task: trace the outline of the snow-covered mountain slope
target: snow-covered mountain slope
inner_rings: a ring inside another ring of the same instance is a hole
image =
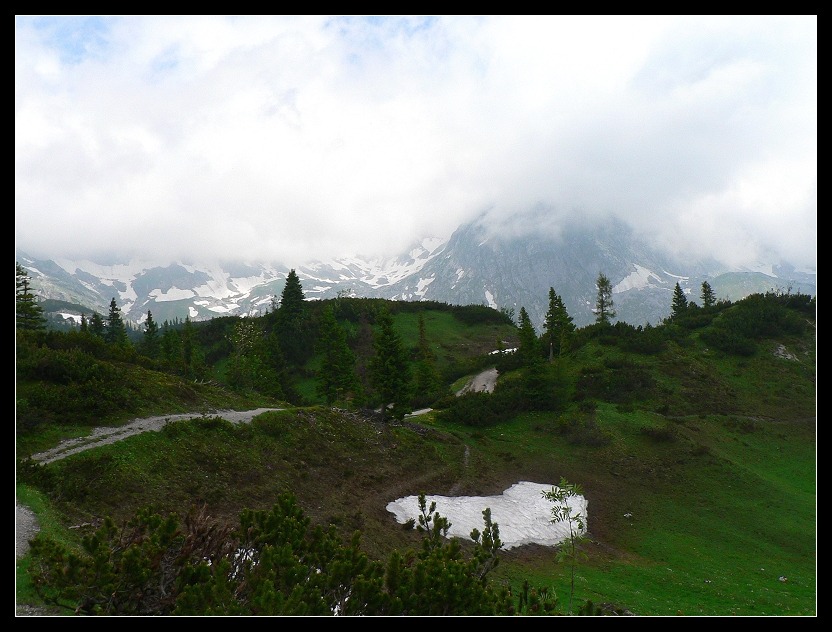
[[[447,241],[434,238],[422,239],[400,256],[386,259],[355,257],[290,265],[258,262],[98,262],[36,259],[18,251],[16,260],[29,270],[33,287],[42,297],[71,302],[105,315],[114,297],[125,319],[141,324],[150,310],[158,323],[179,319],[203,320],[219,316],[264,313],[278,301],[290,268],[296,271],[308,300],[331,298],[342,295],[403,300],[429,300],[454,304],[482,304],[517,314],[523,306],[541,332],[551,286],[561,296],[577,327],[593,322],[597,278],[601,272],[611,280],[617,319],[634,325],[657,324],[669,314],[674,286],[678,282],[692,301],[699,302],[702,281],[708,280],[718,297],[735,301],[753,292],[790,291],[816,295],[816,271],[801,271],[781,262],[758,264],[749,269],[733,269],[712,260],[680,262],[648,245],[621,224],[610,223],[592,228],[566,227],[555,237],[539,232],[496,234],[479,220],[460,226]]]

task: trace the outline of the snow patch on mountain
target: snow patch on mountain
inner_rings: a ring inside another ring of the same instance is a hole
[[[54,262],[69,274],[75,274],[80,270],[98,278],[118,281],[127,282],[133,278],[139,273],[151,266],[136,260],[132,260],[126,263],[121,264],[103,265],[88,260],[74,261],[66,259],[55,259]]]
[[[231,306],[222,304],[216,305],[207,300],[195,300],[193,304],[205,308],[212,312],[220,314],[227,314],[237,312],[237,305],[231,305]]]
[[[435,282],[435,277],[431,277],[429,278],[420,278],[417,283],[417,289],[415,294],[423,298],[424,298],[427,288],[434,280]]]
[[[393,285],[408,277],[419,273],[425,265],[442,251],[445,241],[438,238],[425,238],[409,250],[408,254],[398,257],[365,259],[358,257],[342,257],[329,262],[320,262],[305,266],[304,271],[308,278],[323,281],[334,285],[338,282],[327,279],[314,278],[315,273],[322,271],[327,272],[343,270],[348,273],[340,275],[340,281],[348,281],[356,278],[373,289],[377,289]]]
[[[650,282],[653,278],[661,287],[662,283],[662,279],[653,272],[637,264],[633,264],[635,271],[631,273],[613,287],[613,293],[619,293],[634,289],[643,289],[649,287],[657,287]]]
[[[192,298],[197,295],[194,291],[186,289],[180,289],[173,286],[170,290],[163,292],[159,287],[149,292],[148,296],[152,298],[157,302],[163,302],[174,301]]]
[[[777,278],[777,274],[774,270],[773,264],[767,263],[758,262],[745,267],[744,265],[743,270],[747,271],[760,273],[770,277]]]
[[[485,292],[485,298],[488,306],[494,309],[498,309],[498,306],[495,300],[493,295],[490,291],[486,289]]]

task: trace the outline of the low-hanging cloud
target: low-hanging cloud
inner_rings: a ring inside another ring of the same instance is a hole
[[[673,251],[745,262],[773,253],[799,265],[816,266],[817,17],[485,16],[476,17],[202,16],[126,16],[114,18],[15,18],[15,225],[17,246],[33,254],[92,258],[101,253],[167,258],[198,257],[295,262],[352,254],[396,254],[423,236],[447,237],[459,224],[484,214],[503,230],[526,231],[512,216],[550,208],[544,227],[556,232],[563,221],[616,217]]]

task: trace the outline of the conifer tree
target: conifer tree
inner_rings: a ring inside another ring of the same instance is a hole
[[[183,372],[186,377],[193,377],[197,372],[197,364],[196,360],[197,350],[195,342],[192,322],[189,315],[187,315],[181,332],[182,348],[182,356]]]
[[[16,261],[16,328],[20,330],[31,331],[42,331],[46,329],[46,321],[43,315],[43,309],[31,289],[30,277],[27,270]]]
[[[715,294],[710,285],[707,281],[703,281],[701,288],[701,298],[703,303],[703,307],[708,308],[714,306],[716,302],[716,298]]]
[[[610,324],[610,320],[616,316],[614,309],[614,303],[612,297],[612,286],[610,281],[603,273],[599,273],[596,283],[597,291],[597,296],[595,309],[596,319],[596,323],[606,325]]]
[[[159,354],[160,348],[159,331],[158,326],[154,319],[150,310],[147,313],[147,318],[144,324],[143,350],[144,354],[151,358],[156,358]]]
[[[568,338],[575,330],[573,319],[568,313],[561,297],[551,286],[549,292],[549,306],[545,317],[543,341],[551,362],[554,355],[560,355],[568,349]]]
[[[678,282],[677,282],[674,289],[671,311],[671,318],[678,318],[684,315],[688,307],[688,302],[686,297]]]
[[[87,319],[85,313],[81,313],[80,331],[83,333],[88,333],[89,331],[89,324]]]
[[[123,345],[129,342],[125,325],[121,315],[121,309],[117,306],[114,296],[110,304],[105,334],[105,340],[108,344],[119,345]]]
[[[165,320],[162,327],[161,351],[163,359],[175,367],[179,366],[181,354],[181,340],[178,332],[174,329],[172,324]]]
[[[93,312],[89,324],[89,329],[90,333],[98,337],[103,338],[105,331],[105,324],[103,319],[101,315],[96,312]]]
[[[281,296],[279,307],[274,315],[275,328],[283,356],[286,362],[293,366],[302,366],[311,356],[310,332],[304,294],[299,278],[293,268],[288,274]]]
[[[419,405],[427,405],[439,397],[440,393],[440,378],[436,368],[435,355],[431,349],[427,336],[423,314],[420,312],[418,320],[419,333],[418,350],[418,357],[415,367],[415,392],[414,401]]]
[[[318,341],[318,348],[323,357],[321,368],[318,373],[318,391],[330,405],[337,401],[342,401],[354,395],[358,389],[358,380],[355,370],[355,356],[348,346],[346,332],[336,320],[333,309],[330,304],[323,310]]]
[[[525,307],[521,306],[519,318],[519,347],[518,352],[521,365],[528,366],[540,359],[540,354],[537,335]]]
[[[376,320],[378,327],[374,339],[374,354],[370,362],[370,381],[381,402],[382,417],[386,416],[388,406],[392,406],[391,415],[398,420],[411,411],[409,407],[411,392],[411,372],[406,351],[399,335],[394,329],[392,316],[386,307],[381,307]]]

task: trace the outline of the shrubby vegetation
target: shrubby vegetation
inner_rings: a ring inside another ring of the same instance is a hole
[[[40,534],[32,542],[33,580],[44,602],[84,615],[273,615],[414,616],[504,615],[553,612],[558,602],[542,598],[515,600],[508,589],[490,584],[489,574],[499,561],[497,554],[501,546],[498,526],[492,523],[488,509],[483,512],[483,530],[472,531],[473,549],[467,554],[458,540],[445,538],[450,523],[421,497],[418,529],[423,535],[421,549],[392,554],[385,564],[370,559],[360,548],[360,532],[344,543],[334,529],[312,524],[291,494],[283,494],[270,511],[244,510],[235,528],[212,519],[203,509],[194,508],[182,519],[173,514],[162,516],[144,508],[122,527],[107,518],[99,529],[83,539],[80,553]]]
[[[808,416],[810,393],[798,390],[799,407],[776,387],[752,403],[744,402],[733,380],[776,341],[802,339],[815,319],[816,298],[779,292],[756,294],[737,302],[719,301],[704,283],[701,306],[674,291],[671,317],[654,327],[612,322],[615,314],[608,278],[598,275],[597,323],[576,329],[553,287],[543,332],[536,332],[522,306],[514,323],[513,312],[432,302],[417,303],[346,297],[306,302],[296,276],[264,316],[156,323],[149,311],[139,338],[125,326],[113,304],[107,318],[92,313],[76,331],[56,331],[39,317],[38,304],[26,277],[17,269],[16,410],[19,480],[38,488],[59,504],[86,498],[84,472],[38,467],[24,456],[80,428],[112,424],[144,414],[261,405],[298,408],[298,418],[270,418],[243,431],[217,419],[188,425],[170,424],[161,434],[196,462],[227,459],[249,439],[263,454],[240,477],[280,476],[282,469],[338,467],[345,486],[360,478],[361,463],[340,461],[347,440],[367,450],[380,433],[333,439],[333,428],[351,419],[378,420],[393,430],[382,439],[389,450],[415,448],[398,429],[409,411],[430,407],[439,426],[470,428],[481,436],[525,416],[542,415],[541,431],[570,447],[586,451],[608,449],[613,436],[600,414],[632,415],[631,435],[658,448],[683,445],[686,458],[707,458],[711,449],[704,443],[688,446],[677,419],[741,410],[788,411]],[[464,545],[443,539],[449,523],[432,508],[422,507],[420,549],[374,556],[361,550],[363,515],[341,516],[337,533],[325,516],[308,517],[290,493],[267,509],[242,511],[238,525],[209,517],[204,508],[184,515],[160,514],[147,506],[122,525],[109,518],[75,548],[42,536],[34,542],[32,576],[43,600],[85,614],[554,614],[563,611],[554,593],[527,584],[515,592],[487,581],[497,563],[499,530],[484,514],[484,529]],[[141,486],[141,481],[126,482],[133,471],[128,458],[103,452],[90,461],[78,460],[73,467],[94,470],[120,487]],[[456,397],[452,384],[490,366],[501,375],[493,393],[469,392]],[[194,479],[190,485],[205,500],[225,500],[227,483]],[[298,466],[276,458],[264,435],[278,442],[291,435]],[[600,611],[588,601],[566,610],[599,615]],[[372,486],[384,480],[383,472],[355,484]],[[618,443],[614,467],[630,458]],[[355,520],[355,537],[343,537],[348,521]],[[221,440],[222,450],[197,443]],[[573,540],[572,563],[581,543]]]

